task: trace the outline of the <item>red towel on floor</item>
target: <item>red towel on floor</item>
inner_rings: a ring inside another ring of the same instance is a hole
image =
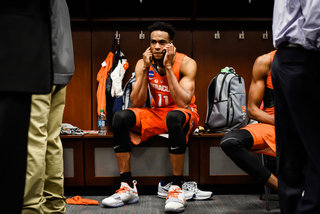
[[[69,204],[85,205],[99,205],[98,201],[90,199],[84,199],[77,195],[78,196],[75,196],[71,198],[66,199],[66,203]]]

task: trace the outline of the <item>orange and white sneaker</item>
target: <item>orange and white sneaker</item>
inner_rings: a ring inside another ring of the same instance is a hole
[[[184,192],[179,186],[175,185],[171,185],[169,189],[169,193],[166,199],[165,208],[165,212],[182,212],[185,210],[186,204],[187,203],[185,199]]]
[[[136,187],[137,181],[133,180],[133,188],[132,188],[125,182],[121,182],[120,190],[119,188],[113,195],[106,198],[102,200],[102,204],[105,206],[112,207],[118,207],[122,206],[126,204],[137,203],[139,200],[138,192]]]

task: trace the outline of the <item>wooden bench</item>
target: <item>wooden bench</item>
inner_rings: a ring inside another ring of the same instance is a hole
[[[106,135],[88,134],[81,136],[61,136],[64,149],[65,181],[65,186],[111,186],[118,185],[120,181],[116,159],[113,148],[113,133],[108,131]],[[185,161],[184,176],[184,181],[195,181],[199,184],[233,184],[256,183],[256,181],[236,166],[224,153],[220,147],[220,142],[225,133],[202,133],[201,135],[195,134],[190,135]],[[172,171],[167,145],[167,138],[156,136],[138,146],[133,146],[131,161],[131,168],[133,179],[139,180],[139,185],[157,185],[159,181],[163,181],[167,182],[171,181]]]
[[[84,163],[83,136],[81,135],[61,135],[60,137],[63,145],[64,161],[64,168],[65,186],[83,186],[85,185],[84,176]]]
[[[113,148],[113,133],[108,131],[106,135],[88,134],[81,136],[68,136],[62,135],[61,138],[64,148],[65,182],[65,186],[109,186],[118,185],[120,181],[116,159]],[[137,146],[134,145],[131,157],[131,168],[133,179],[139,180],[144,185],[154,185],[161,181],[170,182],[172,174],[171,164],[167,144],[168,139],[160,136],[156,136]],[[196,133],[190,136],[186,153],[184,172],[184,179],[199,182],[199,137]]]

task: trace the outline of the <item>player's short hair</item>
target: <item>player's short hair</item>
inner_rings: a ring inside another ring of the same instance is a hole
[[[167,32],[169,35],[169,39],[172,40],[173,40],[175,34],[175,30],[171,24],[164,22],[158,22],[160,21],[156,22],[149,26],[148,29],[150,34],[154,31],[158,31],[156,30]]]

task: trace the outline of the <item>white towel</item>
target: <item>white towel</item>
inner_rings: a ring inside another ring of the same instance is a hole
[[[111,94],[112,97],[119,97],[123,95],[122,84],[122,80],[124,76],[126,71],[128,68],[128,64],[127,59],[122,59],[121,61],[120,59],[117,66],[111,74],[112,83]]]

